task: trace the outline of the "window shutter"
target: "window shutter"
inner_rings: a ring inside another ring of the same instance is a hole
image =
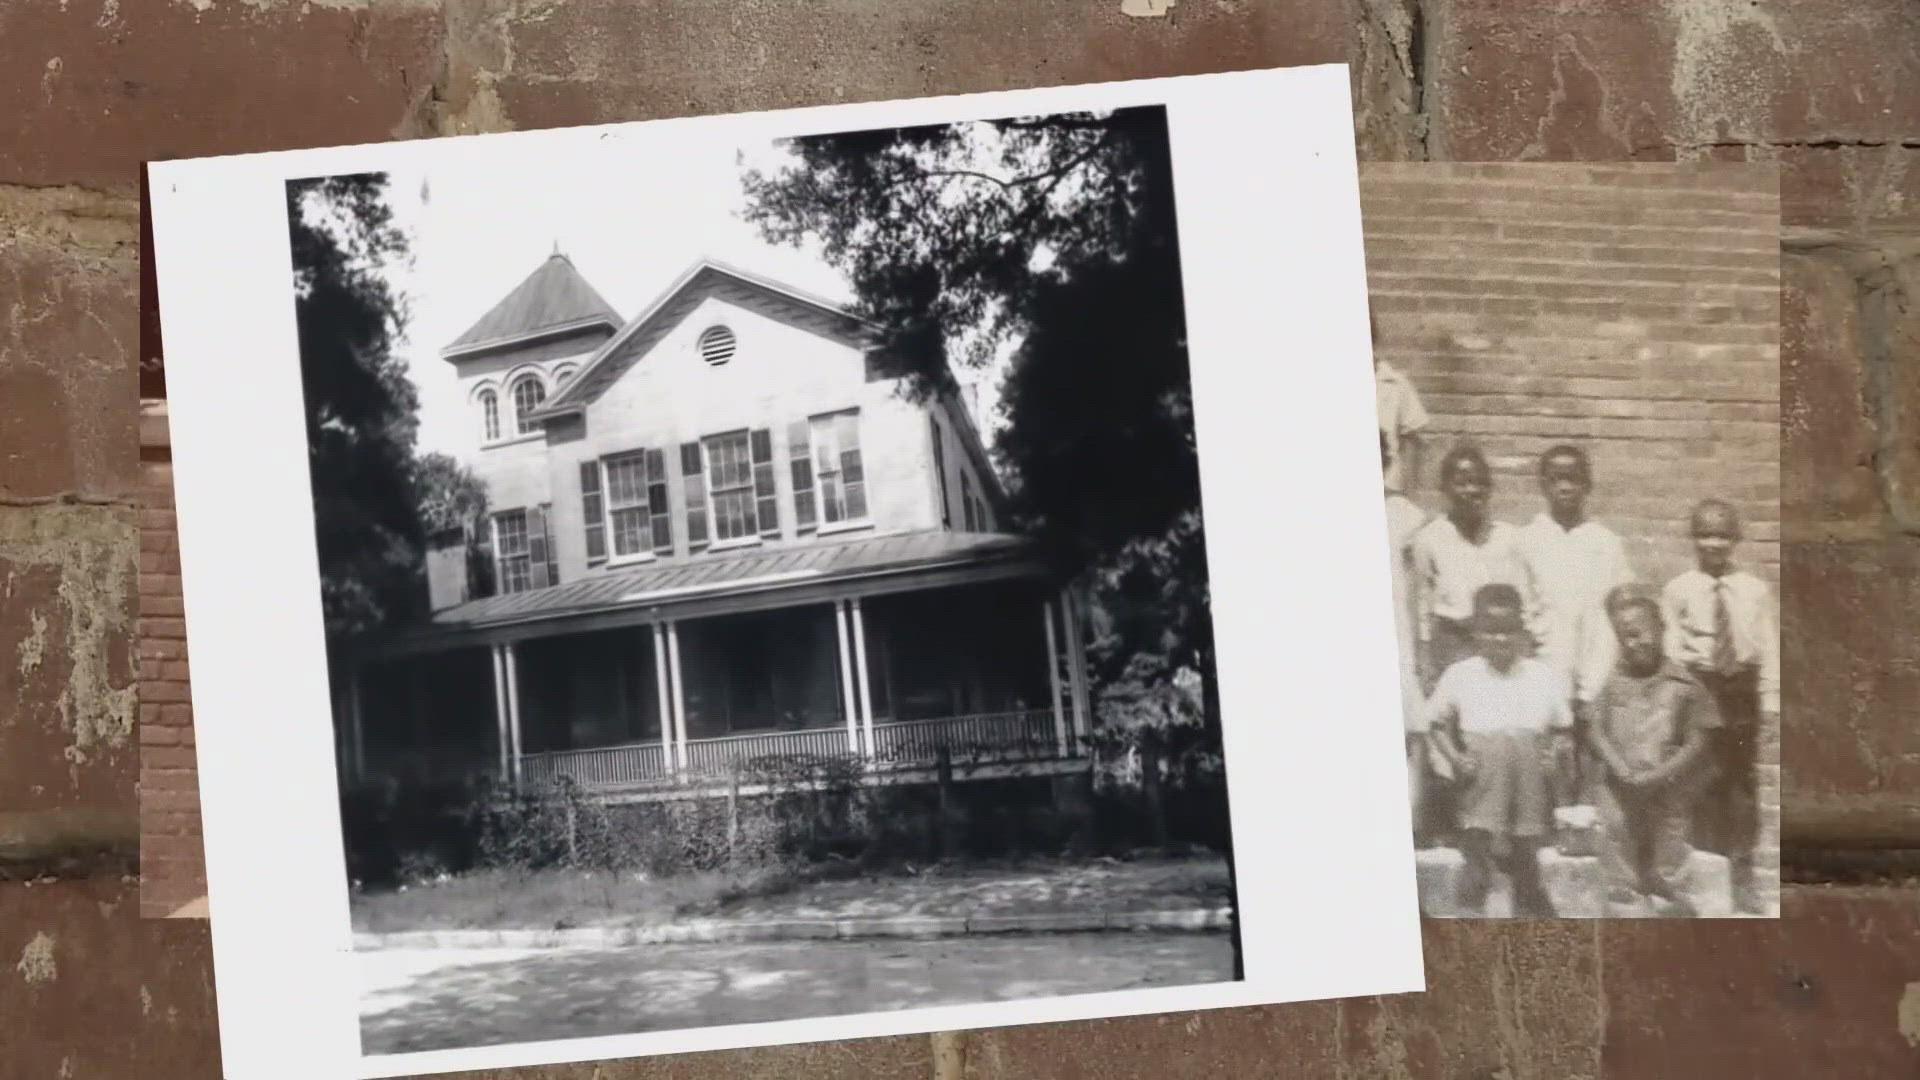
[[[663,449],[650,449],[646,454],[647,497],[650,515],[652,547],[656,555],[669,556],[673,553],[672,521],[668,501],[667,472]]]
[[[789,460],[794,499],[796,533],[804,534],[814,531],[816,520],[814,485],[811,455],[810,421],[794,421],[789,427]]]
[[[962,496],[965,528],[968,532],[978,531],[977,526],[974,500],[969,475],[963,471],[961,477]]]
[[[579,467],[587,561],[591,563],[602,561],[606,558],[606,540],[603,501],[599,461],[581,462]]]
[[[944,448],[941,428],[937,419],[930,415],[929,420],[932,442],[932,456],[934,471],[936,476],[940,523],[942,528],[950,528],[951,524],[950,504],[946,471],[944,465]]]
[[[549,556],[551,547],[547,533],[548,504],[540,504],[529,511],[527,524],[531,587],[535,589],[543,588],[552,583]]]
[[[707,546],[708,536],[705,483],[701,445],[697,441],[681,444],[681,464],[685,491],[688,547],[690,551],[702,550]]]
[[[759,534],[764,538],[777,538],[780,533],[777,494],[770,429],[755,429],[750,434],[750,451]]]
[[[868,511],[864,491],[864,477],[858,432],[858,411],[841,413],[836,419],[836,438],[840,455],[840,469],[843,485],[847,520],[858,520],[866,517]]]

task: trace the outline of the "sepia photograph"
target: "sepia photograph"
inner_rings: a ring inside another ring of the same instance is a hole
[[[1400,631],[1408,778],[1424,914],[1445,917],[1765,917],[1778,915],[1779,513],[1778,191],[1775,171],[1765,165],[1448,165],[1370,166],[1361,173],[1374,323],[1378,418]]]
[[[212,356],[246,352],[229,328],[169,352],[182,560],[202,741],[211,909],[235,941],[298,874],[317,942],[307,963],[368,1076],[912,1030],[1211,1005],[1419,984],[1412,842],[1378,796],[1399,791],[1398,741],[1384,725],[1318,735],[1328,702],[1387,716],[1396,700],[1389,575],[1372,555],[1386,520],[1360,481],[1379,469],[1364,423],[1365,282],[1357,190],[1334,69],[1002,95],[964,111],[905,103],[590,129],[207,163],[275,182],[279,265],[248,255],[245,275],[290,332],[288,357],[242,374]],[[1314,273],[1288,303],[1320,311],[1301,348],[1352,359],[1288,377],[1320,405],[1272,404],[1271,373],[1242,363],[1254,288]],[[1286,255],[1226,183],[1278,167],[1322,208]],[[272,871],[243,840],[271,819],[261,768],[305,746],[294,773],[304,842]],[[299,574],[270,580],[244,567],[230,528],[233,489],[260,490]],[[1302,88],[1295,143],[1245,139],[1202,117],[1288,79]],[[1276,465],[1311,445],[1320,463],[1294,484],[1339,528],[1273,546],[1289,518],[1265,494]],[[221,432],[246,423],[215,404],[249,378],[278,405],[260,455],[221,453]],[[1337,850],[1368,891],[1364,904],[1297,888],[1289,871]],[[283,648],[247,610],[268,602],[299,615]],[[252,706],[270,668],[294,708],[285,722]],[[1366,805],[1336,828],[1306,828],[1301,806]],[[1281,596],[1327,614],[1272,626]],[[1322,569],[1311,583],[1280,571],[1297,557]],[[237,187],[256,220],[266,207],[258,186]]]

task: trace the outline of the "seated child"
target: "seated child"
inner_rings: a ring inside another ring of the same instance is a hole
[[[1479,588],[1473,595],[1470,621],[1479,653],[1455,663],[1442,674],[1426,707],[1431,743],[1463,786],[1458,813],[1461,848],[1465,863],[1459,882],[1459,903],[1465,913],[1483,912],[1497,861],[1508,874],[1513,886],[1513,914],[1524,917],[1554,918],[1554,909],[1538,875],[1537,851],[1551,838],[1553,767],[1571,736],[1572,717],[1566,682],[1546,664],[1523,654],[1526,636],[1521,595],[1515,586],[1496,582]]]
[[[1616,667],[1603,684],[1590,708],[1589,743],[1605,774],[1594,790],[1603,836],[1602,864],[1609,905],[1637,906],[1643,896],[1661,899],[1682,915],[1697,914],[1684,893],[1693,814],[1711,770],[1707,755],[1708,741],[1720,722],[1712,697],[1691,674],[1664,655],[1664,617],[1651,590],[1627,584],[1609,591],[1605,609],[1618,643]]]
[[[1395,459],[1392,441],[1384,430],[1380,434],[1383,469],[1389,479],[1385,492],[1391,559],[1391,578],[1394,603],[1410,800],[1417,839],[1424,834],[1424,798],[1428,750],[1422,724],[1424,720],[1419,681],[1415,666],[1414,613],[1411,588],[1411,540],[1427,518],[1425,511],[1392,487],[1390,480]]]
[[[1743,536],[1739,516],[1729,502],[1708,498],[1697,505],[1689,521],[1698,565],[1668,582],[1662,594],[1667,655],[1691,671],[1713,697],[1723,725],[1709,749],[1719,772],[1701,806],[1704,846],[1731,859],[1735,906],[1745,914],[1764,914],[1766,910],[1754,883],[1754,850],[1759,830],[1757,751],[1763,730],[1778,727],[1780,701],[1780,652],[1776,609],[1767,585],[1755,575],[1736,566],[1731,555]]]

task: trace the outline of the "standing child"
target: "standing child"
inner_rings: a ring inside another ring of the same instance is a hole
[[[1609,905],[1637,907],[1643,896],[1660,898],[1678,914],[1698,914],[1685,894],[1693,813],[1712,771],[1706,753],[1720,721],[1713,700],[1696,678],[1665,655],[1663,640],[1665,628],[1659,601],[1643,586],[1623,585],[1609,591],[1604,608],[1618,643],[1618,663],[1597,694],[1589,714],[1590,746],[1605,775],[1594,787],[1603,835],[1602,863]]]
[[[1765,914],[1754,880],[1754,850],[1759,830],[1756,754],[1761,732],[1777,727],[1779,712],[1779,641],[1772,597],[1764,581],[1735,565],[1731,554],[1742,538],[1741,520],[1731,504],[1717,498],[1698,503],[1689,520],[1698,565],[1669,581],[1662,593],[1667,654],[1691,671],[1712,695],[1723,726],[1710,750],[1718,773],[1702,804],[1703,845],[1730,858],[1735,904],[1742,913]]]
[[[1510,584],[1481,586],[1474,595],[1471,622],[1479,653],[1455,663],[1443,673],[1426,708],[1432,743],[1464,786],[1459,812],[1460,844],[1465,863],[1459,882],[1458,902],[1465,913],[1483,912],[1496,864],[1506,870],[1513,887],[1513,915],[1550,918],[1556,913],[1539,877],[1538,850],[1550,837],[1552,769],[1562,744],[1570,738],[1572,720],[1565,682],[1547,665],[1523,654],[1526,634],[1520,592]]]
[[[1574,694],[1576,746],[1586,746],[1584,715],[1614,666],[1614,639],[1603,606],[1610,589],[1634,580],[1621,538],[1609,528],[1587,516],[1587,502],[1593,486],[1590,460],[1583,448],[1563,444],[1550,448],[1539,458],[1539,480],[1547,507],[1520,530],[1518,544],[1527,579],[1529,600],[1528,624],[1538,649],[1537,655],[1567,680]],[[1592,795],[1590,754],[1578,752],[1563,768],[1581,801]]]
[[[1526,581],[1514,526],[1490,518],[1491,470],[1479,448],[1464,442],[1450,450],[1440,463],[1440,485],[1446,501],[1446,512],[1421,528],[1412,541],[1414,583],[1420,616],[1415,627],[1420,636],[1422,686],[1428,689],[1452,664],[1474,653],[1477,644],[1466,620],[1471,615],[1474,595],[1484,585],[1499,583],[1521,589]]]
[[[1420,434],[1431,421],[1415,387],[1401,372],[1379,358],[1377,347],[1377,323],[1370,316],[1370,331],[1375,345],[1374,364],[1379,431],[1389,444],[1392,460],[1387,466],[1387,489],[1403,493],[1420,472]]]
[[[1417,843],[1424,834],[1424,799],[1427,764],[1427,744],[1423,727],[1424,715],[1417,671],[1414,628],[1416,616],[1412,595],[1412,538],[1428,519],[1425,511],[1388,484],[1385,491],[1391,562],[1391,577],[1397,635],[1410,801]],[[1390,476],[1395,460],[1392,442],[1384,431],[1380,434],[1383,469]]]

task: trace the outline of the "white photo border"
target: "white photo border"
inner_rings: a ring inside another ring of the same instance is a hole
[[[227,1077],[386,1076],[758,1046],[1423,990],[1423,981],[1367,323],[1367,299],[1347,67],[1327,65],[169,162],[149,166],[197,746],[222,1051]],[[542,155],[557,168],[588,167],[606,140],[671,147],[1155,104],[1167,108],[1196,414],[1246,979],[1233,982],[361,1058],[358,976],[353,964],[284,201],[287,179],[406,168],[485,169],[489,161]]]

